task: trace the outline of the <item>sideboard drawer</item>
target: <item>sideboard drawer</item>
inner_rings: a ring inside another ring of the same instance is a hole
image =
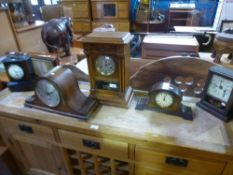
[[[79,20],[81,21],[74,20],[73,23],[73,29],[75,33],[84,32],[90,32],[91,30],[91,23],[89,21],[85,21]]]
[[[72,147],[73,148],[77,150],[94,154],[99,155],[110,156],[114,158],[125,159],[129,158],[128,157],[128,143],[117,141],[106,139],[89,136],[76,133],[63,130],[59,130],[59,133],[61,140],[62,143]]]
[[[176,155],[172,155],[153,151],[152,150],[148,150],[141,148],[137,148],[136,146],[135,155],[135,160],[140,163],[140,162],[147,165],[161,169],[169,170],[172,172],[177,173],[181,173],[192,172],[193,174],[208,175],[220,175],[222,172],[224,168],[225,164],[225,162],[215,161],[199,160],[191,158],[184,157]]]
[[[38,139],[48,140],[51,141],[55,141],[55,140],[52,129],[48,127],[36,124],[34,124],[22,121],[11,119],[4,118],[0,118],[1,125],[6,133],[10,134],[14,136],[21,136],[30,137],[34,137]]]

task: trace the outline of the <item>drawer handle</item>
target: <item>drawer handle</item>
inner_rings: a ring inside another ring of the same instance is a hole
[[[33,133],[33,130],[31,126],[23,125],[25,124],[19,124],[18,126],[20,130],[26,133],[31,133],[29,134]]]
[[[100,149],[100,143],[99,142],[91,141],[93,140],[82,139],[83,144],[86,148],[87,147],[94,149]]]
[[[174,157],[166,157],[166,164],[167,164],[183,167],[187,167],[188,165],[188,160]]]

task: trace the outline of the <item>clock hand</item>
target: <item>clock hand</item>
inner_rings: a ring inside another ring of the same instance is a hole
[[[225,97],[227,89],[226,91],[226,88],[223,92],[223,97]]]
[[[222,82],[224,81],[220,80],[220,82],[219,89],[223,89]]]
[[[165,94],[163,98],[163,101],[165,101],[167,95]]]

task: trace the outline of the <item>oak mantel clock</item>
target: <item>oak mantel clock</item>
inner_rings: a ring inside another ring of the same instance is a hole
[[[77,71],[75,66],[69,65],[62,65],[54,68],[49,72],[45,75],[38,78],[35,87],[35,95],[32,96],[25,101],[25,106],[34,108],[50,112],[64,115],[81,119],[88,119],[90,115],[96,108],[98,104],[97,100],[94,99],[82,93],[79,87],[77,76]]]
[[[203,96],[201,100],[197,105],[215,116],[225,121],[228,121],[233,118],[233,70],[220,66],[214,66],[209,69],[208,78],[207,76],[207,81],[204,88],[204,92]]]
[[[128,107],[133,94],[133,91],[129,84],[129,75],[130,53],[130,48],[129,43],[133,37],[130,33],[124,32],[95,32],[85,36],[82,40],[84,47],[84,51],[87,56],[88,66],[91,85],[91,94],[97,98],[101,102],[99,103],[105,104],[123,107]]]

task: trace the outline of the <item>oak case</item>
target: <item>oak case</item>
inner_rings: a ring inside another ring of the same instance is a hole
[[[95,96],[103,104],[107,104],[116,106],[127,107],[131,99],[132,95],[132,89],[129,85],[129,72],[130,54],[129,43],[133,36],[126,32],[113,32],[115,33],[107,32],[102,32],[100,33],[92,33],[86,36],[82,41],[84,44],[84,51],[87,56],[89,72],[90,79],[91,85],[91,94]],[[100,74],[97,70],[95,63],[99,56],[106,56],[111,58],[115,64],[115,71],[110,75],[105,76]],[[111,88],[112,86],[117,88]]]

